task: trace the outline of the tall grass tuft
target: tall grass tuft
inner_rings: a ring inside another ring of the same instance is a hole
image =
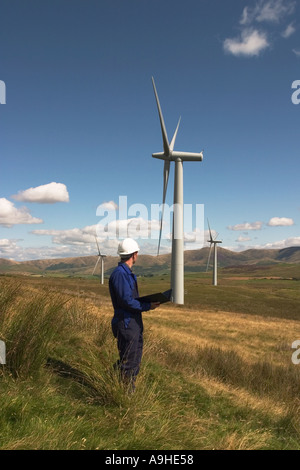
[[[36,374],[45,362],[51,345],[55,337],[61,329],[66,320],[64,305],[65,301],[57,296],[46,292],[37,294],[28,292],[25,294],[20,286],[15,286],[11,283],[2,286],[1,294],[0,329],[0,335],[6,343],[6,367],[13,377],[27,377]]]
[[[13,282],[8,281],[4,281],[1,286],[0,293],[0,335],[4,324],[7,313],[9,310],[11,306],[16,300],[17,295],[20,291],[21,285],[20,283],[17,284]]]

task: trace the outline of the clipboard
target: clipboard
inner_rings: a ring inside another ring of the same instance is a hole
[[[154,302],[165,303],[171,301],[172,288],[162,293],[161,292],[152,294],[137,298],[137,300],[141,301],[142,302]]]

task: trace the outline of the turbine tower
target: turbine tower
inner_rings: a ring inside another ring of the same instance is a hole
[[[215,237],[215,239],[213,239],[212,234],[209,223],[209,220],[208,223],[210,238],[211,239],[207,240],[210,244],[210,247],[208,259],[206,271],[208,270],[211,253],[212,245],[214,248],[214,253],[213,272],[213,280],[212,284],[215,286],[217,286],[217,245],[218,243],[222,243],[222,241],[216,239],[218,235],[218,233]]]
[[[160,248],[164,207],[165,202],[171,161],[175,161],[174,194],[172,240],[171,277],[172,301],[177,304],[184,304],[184,255],[183,232],[183,162],[188,161],[203,161],[203,152],[198,153],[194,153],[178,151],[173,150],[180,122],[179,120],[174,134],[170,144],[169,142],[157,92],[155,85],[153,76],[152,81],[158,110],[162,134],[164,152],[151,154],[153,158],[164,160],[163,181],[163,200],[161,220],[158,248],[158,255]]]
[[[101,259],[101,269],[100,282],[103,286],[104,282],[104,258],[107,256],[101,254],[97,238],[95,237],[96,242],[98,250],[98,258],[96,264],[94,268],[93,274],[93,276],[95,272],[99,262]]]

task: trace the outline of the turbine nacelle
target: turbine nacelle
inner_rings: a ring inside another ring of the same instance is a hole
[[[179,159],[184,162],[185,161],[202,161],[203,159],[203,150],[199,153],[198,153],[174,151],[170,151],[167,156],[164,152],[155,153],[151,156],[158,159],[171,161],[175,161]]]

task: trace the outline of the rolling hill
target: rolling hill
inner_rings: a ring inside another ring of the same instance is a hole
[[[27,275],[55,275],[78,276],[91,276],[98,256],[87,256],[82,257],[36,260],[21,262],[0,258],[0,273],[15,273]],[[222,268],[235,268],[239,270],[243,267],[247,267],[249,271],[252,267],[267,266],[283,264],[296,264],[300,263],[300,247],[289,247],[289,248],[274,250],[252,249],[241,252],[234,252],[221,248],[218,249],[218,265]],[[134,270],[137,275],[151,275],[164,273],[168,273],[170,269],[171,258],[170,254],[157,256],[140,255],[136,264]],[[192,272],[201,272],[205,271],[208,257],[209,248],[203,248],[199,250],[191,250],[185,251],[185,270]],[[112,269],[117,265],[119,258],[108,256],[105,260],[105,274],[109,275]]]

